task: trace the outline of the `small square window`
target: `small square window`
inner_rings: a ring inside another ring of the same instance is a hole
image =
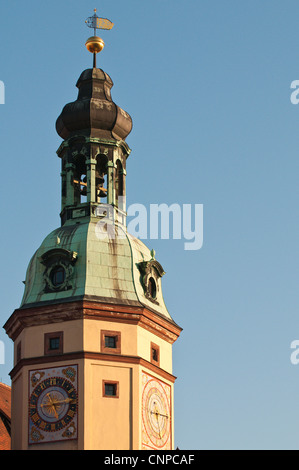
[[[152,360],[156,362],[158,362],[158,353],[157,349],[153,348],[152,349]]]
[[[121,334],[119,331],[101,330],[101,351],[102,353],[113,354],[121,354]]]
[[[44,351],[45,355],[62,354],[63,352],[63,333],[61,330],[60,332],[46,333],[44,336]]]
[[[49,349],[52,350],[58,350],[60,347],[60,337],[54,337],[49,339]]]
[[[160,365],[160,347],[157,345],[153,343],[151,343],[151,353],[150,351],[151,357],[151,362],[159,367]]]
[[[103,397],[118,398],[119,396],[119,382],[103,381]]]
[[[115,349],[116,348],[117,338],[116,336],[105,336],[105,348],[111,348]]]
[[[114,384],[106,383],[105,386],[105,395],[111,396],[115,396],[116,394],[116,384]]]

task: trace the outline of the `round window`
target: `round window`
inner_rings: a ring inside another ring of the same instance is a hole
[[[157,289],[156,287],[156,283],[153,277],[152,277],[149,279],[148,286],[149,295],[154,299],[156,298]]]
[[[62,266],[56,266],[51,272],[51,281],[53,285],[53,286],[58,287],[62,285],[64,283],[66,275],[65,270]]]

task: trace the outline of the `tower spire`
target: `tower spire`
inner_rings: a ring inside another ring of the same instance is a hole
[[[129,234],[126,225],[126,163],[130,150],[125,140],[132,130],[132,120],[129,114],[114,103],[111,96],[112,78],[100,68],[93,67],[83,71],[77,81],[78,95],[76,100],[64,106],[56,122],[56,130],[63,140],[57,152],[61,162],[61,226],[53,230],[42,242],[31,258],[26,275],[24,294],[20,308],[16,309],[4,325],[7,334],[14,342],[14,367],[10,374],[12,381],[12,450],[91,450],[95,449],[148,450],[173,450],[173,390],[175,377],[172,373],[172,345],[182,330],[173,320],[164,303],[161,279],[165,273],[154,253],[140,240]],[[111,21],[96,17],[96,12],[88,21],[92,29],[111,29]],[[95,55],[104,46],[100,38],[94,36],[88,40],[88,49]]]
[[[96,54],[100,52],[104,47],[105,43],[101,38],[97,36],[96,31],[97,29],[110,30],[115,25],[110,20],[106,18],[101,18],[96,15],[97,9],[94,9],[94,15],[88,18],[85,22],[89,28],[94,29],[94,36],[90,37],[85,43],[86,47],[89,52],[93,53],[93,67],[96,68]]]

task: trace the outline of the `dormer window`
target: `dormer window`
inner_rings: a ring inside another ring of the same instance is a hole
[[[156,283],[153,277],[150,277],[148,283],[148,292],[149,296],[153,299],[155,299],[157,294],[157,290]]]
[[[141,283],[143,287],[144,291],[145,297],[152,302],[158,304],[159,302],[159,287],[160,279],[165,273],[162,267],[154,257],[154,253],[152,253],[152,259],[148,261],[144,261],[138,264],[139,269],[141,274]]]
[[[41,263],[45,266],[44,276],[45,284],[45,292],[58,292],[64,290],[68,290],[72,288],[72,278],[74,271],[74,265],[77,259],[77,253],[60,248],[55,248],[48,251],[42,255],[40,259]]]
[[[62,266],[56,266],[51,272],[51,281],[53,285],[53,286],[58,287],[62,285],[64,283],[66,275],[65,270]]]

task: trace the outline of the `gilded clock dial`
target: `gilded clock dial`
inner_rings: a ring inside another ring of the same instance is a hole
[[[39,384],[35,388],[30,397],[29,404],[29,412],[32,422],[40,429],[47,432],[52,432],[60,430],[69,424],[77,412],[77,394],[71,382],[62,377],[50,377],[45,379]]]
[[[35,371],[31,371],[29,377],[30,383],[29,406],[29,444],[45,442],[51,442],[77,438],[78,403],[77,380],[77,365],[70,366],[42,369]]]
[[[169,397],[166,390],[161,382],[153,378],[148,380],[144,388],[143,395],[143,423],[146,435],[149,440],[149,445],[150,445],[156,448],[163,448],[166,444],[170,444],[171,420],[170,404]]]

